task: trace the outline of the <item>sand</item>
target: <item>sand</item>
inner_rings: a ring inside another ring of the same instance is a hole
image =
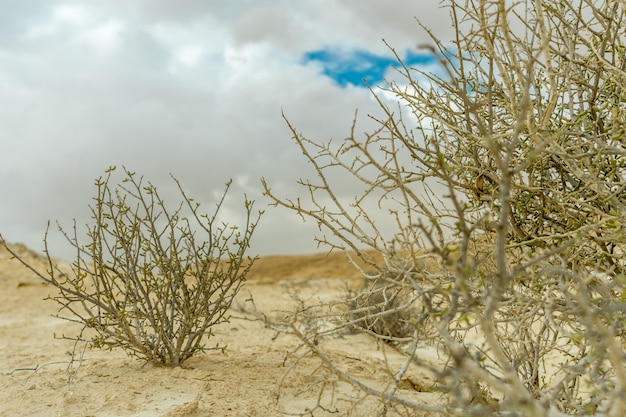
[[[144,416],[178,417],[189,416],[273,416],[292,415],[335,416],[340,415],[375,416],[380,408],[379,402],[335,378],[322,368],[317,357],[298,348],[301,343],[293,336],[277,332],[258,319],[253,310],[277,318],[296,304],[290,293],[309,300],[330,300],[345,297],[347,287],[359,285],[360,275],[342,253],[267,257],[259,260],[233,305],[231,322],[216,326],[208,345],[227,345],[225,352],[213,350],[195,356],[177,368],[158,367],[128,356],[121,350],[74,349],[73,341],[59,339],[59,335],[75,336],[81,325],[54,317],[58,307],[56,302],[43,299],[54,292],[54,288],[41,282],[0,246],[0,416],[61,416],[65,417]],[[319,341],[330,358],[352,375],[382,389],[388,380],[387,364],[401,364],[402,357],[395,349],[365,334],[344,334]],[[411,371],[401,386],[404,395],[427,402],[441,403],[440,395],[423,388],[434,384],[427,374]],[[35,264],[43,266],[43,259],[21,245],[13,245],[14,249]],[[320,386],[331,387],[321,398],[322,408],[316,408]],[[436,357],[432,349],[423,346],[422,355]]]

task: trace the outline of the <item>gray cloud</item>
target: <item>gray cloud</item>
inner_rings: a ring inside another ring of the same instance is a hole
[[[300,64],[302,52],[334,45],[382,51],[381,37],[405,49],[425,39],[411,16],[433,12],[428,21],[439,25],[446,13],[436,10],[437,0],[416,3],[409,0],[395,2],[393,7],[382,1],[317,2],[239,1],[229,2],[142,0],[134,2],[114,1],[104,3],[40,1],[21,2],[0,18],[0,143],[0,231],[8,241],[22,241],[39,251],[47,219],[58,220],[67,228],[75,217],[80,225],[88,221],[88,206],[94,193],[93,181],[110,165],[123,165],[142,174],[174,199],[170,172],[178,177],[191,195],[211,208],[215,197],[229,178],[235,178],[227,210],[234,221],[239,220],[242,193],[258,200],[257,207],[268,212],[260,225],[253,250],[262,254],[314,251],[315,225],[283,210],[266,208],[267,200],[260,193],[259,177],[265,177],[279,195],[298,196],[295,180],[312,175],[281,117],[282,110],[301,133],[319,141],[340,140],[348,135],[355,109],[360,109],[360,132],[372,127],[365,114],[377,112],[377,106],[366,89],[351,87],[343,89],[321,74],[316,66]],[[52,238],[54,254],[64,257],[72,256],[57,236]],[[337,190],[346,198],[351,198],[351,185],[341,183]]]
[[[388,53],[389,51],[382,41],[383,37],[391,46],[400,50],[415,48],[417,44],[428,40],[427,34],[417,25],[416,18],[431,27],[435,34],[444,38],[452,35],[447,10],[439,8],[439,0],[429,0],[418,2],[411,0],[397,0],[392,4],[378,0],[350,0],[339,2],[320,2],[316,0],[304,0],[296,3],[260,2],[261,6],[252,8],[234,21],[233,29],[235,42],[246,43],[268,42],[294,52],[301,52],[331,45],[340,45],[350,48],[366,49],[375,53]]]

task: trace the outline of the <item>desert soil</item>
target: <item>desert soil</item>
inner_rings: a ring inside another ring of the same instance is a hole
[[[75,336],[82,326],[53,316],[58,312],[58,305],[45,297],[54,293],[54,288],[42,283],[0,246],[0,416],[69,417],[134,416],[138,417],[229,416],[337,415],[376,416],[380,410],[379,402],[335,378],[320,366],[319,359],[299,347],[300,343],[294,336],[277,332],[257,318],[259,312],[277,319],[296,304],[292,295],[309,300],[331,300],[345,297],[347,288],[360,285],[360,275],[342,253],[265,257],[258,261],[232,307],[230,322],[217,326],[208,344],[226,346],[226,351],[212,350],[191,358],[181,367],[171,369],[147,364],[118,350],[74,349],[74,343],[58,336]],[[391,347],[363,334],[344,334],[323,339],[319,343],[338,366],[368,384],[383,390],[388,379],[387,368],[401,363],[402,357]],[[411,371],[401,389],[405,394],[426,402],[441,403],[440,395],[421,388],[433,385],[427,374]],[[21,245],[12,245],[13,249],[44,271],[44,259]],[[323,408],[317,408],[319,388],[324,384],[329,388],[321,398]],[[436,356],[428,347],[424,347],[421,354]]]

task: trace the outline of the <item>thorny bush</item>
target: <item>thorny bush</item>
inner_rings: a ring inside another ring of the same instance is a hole
[[[317,222],[326,234],[318,241],[333,248],[353,250],[371,264],[364,274],[374,301],[369,307],[352,299],[343,303],[344,320],[328,315],[335,328],[303,330],[296,319],[274,324],[276,329],[298,336],[338,379],[381,401],[381,416],[393,410],[410,414],[420,412],[482,416],[626,416],[626,355],[624,351],[626,314],[626,228],[626,2],[610,0],[521,0],[446,0],[455,34],[449,43],[435,38],[423,48],[439,60],[439,70],[433,73],[406,66],[397,53],[397,77],[380,91],[370,89],[380,106],[379,129],[360,137],[353,132],[340,146],[307,139],[288,123],[296,143],[317,171],[317,179],[299,181],[310,198],[288,199],[276,195],[264,181],[265,191],[275,202]],[[377,338],[404,343],[405,362],[401,367],[387,370],[389,384],[375,387],[328,359],[322,338],[358,324]],[[435,405],[399,388],[402,380],[413,369],[433,369],[415,353],[421,344],[435,346],[443,360],[436,377],[439,390],[450,400]],[[380,335],[370,329],[372,320],[397,317],[401,310],[410,311],[410,328],[398,338],[383,329]],[[350,201],[336,193],[331,171],[346,171],[363,190]],[[365,248],[383,254],[384,264],[372,262]],[[399,291],[403,302],[384,304]],[[321,305],[320,310],[337,311],[337,306]],[[381,288],[381,278],[396,277]]]
[[[49,297],[60,304],[60,312],[69,312],[61,317],[82,324],[83,328],[76,340],[87,340],[96,348],[121,348],[131,355],[147,361],[172,367],[179,365],[198,352],[207,350],[206,343],[211,334],[212,327],[229,319],[228,310],[255,259],[244,256],[262,211],[253,219],[253,201],[245,200],[246,222],[242,229],[219,221],[218,216],[230,185],[229,181],[213,215],[201,214],[199,204],[186,195],[178,180],[174,179],[183,201],[175,208],[168,208],[154,185],[124,168],[125,178],[117,187],[111,186],[113,167],[96,181],[97,192],[94,205],[90,206],[93,223],[87,226],[88,244],[82,245],[78,240],[76,223],[71,234],[58,227],[77,253],[69,274],[59,267],[49,253],[47,239],[48,231],[44,240],[48,269],[45,273],[37,270],[17,254],[12,254],[45,282],[54,286],[59,292]],[[224,349],[217,345],[210,349]]]

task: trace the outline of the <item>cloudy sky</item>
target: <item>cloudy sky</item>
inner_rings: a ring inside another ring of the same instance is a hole
[[[111,165],[123,166],[143,175],[176,204],[169,173],[177,177],[191,196],[204,203],[208,212],[229,177],[234,180],[225,212],[232,223],[241,221],[241,196],[245,193],[267,212],[258,227],[252,251],[261,255],[310,252],[316,250],[313,238],[316,230],[311,221],[305,224],[294,213],[266,206],[268,201],[261,193],[260,178],[264,176],[275,192],[288,197],[298,195],[296,180],[312,175],[281,117],[282,111],[305,136],[321,141],[347,137],[356,108],[363,119],[362,130],[367,127],[366,113],[376,114],[377,107],[361,80],[365,76],[371,84],[380,83],[394,60],[381,39],[385,39],[414,65],[431,64],[414,46],[428,39],[414,18],[431,27],[444,41],[450,38],[449,12],[438,8],[439,0],[180,0],[110,0],[106,1],[0,0],[0,109],[0,233],[10,242],[22,242],[39,251],[48,219],[70,228],[74,218],[81,225],[89,221],[88,207],[95,193],[94,182]],[[72,257],[68,247],[53,235],[51,251],[55,256]]]

